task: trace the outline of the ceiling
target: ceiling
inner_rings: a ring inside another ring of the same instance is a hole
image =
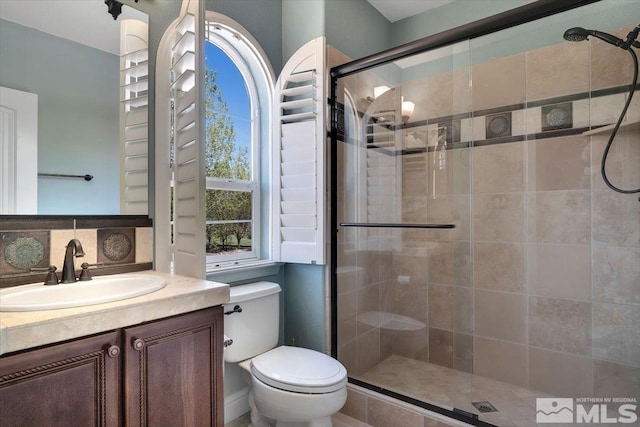
[[[63,38],[75,41],[119,56],[120,22],[124,19],[138,19],[148,24],[148,15],[127,6],[123,6],[121,14],[116,21],[108,13],[104,0],[28,0],[0,0],[0,18]]]
[[[384,16],[392,23],[410,16],[422,13],[428,10],[449,4],[456,0],[366,0],[371,4]]]

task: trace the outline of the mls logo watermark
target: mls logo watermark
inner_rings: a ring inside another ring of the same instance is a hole
[[[572,398],[536,398],[536,423],[572,423],[574,415],[574,403]]]
[[[536,398],[536,423],[593,423],[597,424],[604,423],[613,423],[630,424],[638,421],[637,402],[636,398]]]

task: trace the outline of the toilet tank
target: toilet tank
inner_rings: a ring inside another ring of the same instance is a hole
[[[224,305],[224,332],[227,337],[233,340],[233,344],[224,349],[224,361],[232,363],[242,361],[254,357],[275,347],[278,343],[280,314],[279,309],[279,294],[282,288],[276,283],[262,281],[243,285],[234,286],[230,287],[230,302]],[[238,305],[239,309],[233,310]]]

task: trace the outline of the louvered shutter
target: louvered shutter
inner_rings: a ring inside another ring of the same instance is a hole
[[[202,54],[203,56],[204,29],[201,11],[203,10],[202,1],[191,0],[187,5],[176,27],[176,41],[172,50],[172,67],[173,83],[171,88],[174,115],[173,124],[174,160],[173,164],[174,194],[174,203],[173,256],[175,273],[192,277],[205,278],[205,222],[204,209],[205,189],[203,127],[202,104],[199,100],[204,77]]]
[[[274,138],[273,151],[274,173],[273,210],[272,215],[274,235],[273,258],[278,261],[296,263],[325,264],[325,149],[326,145],[325,116],[326,103],[325,94],[325,38],[321,37],[311,41],[298,50],[285,65],[276,85],[274,104]]]
[[[120,98],[121,102],[120,115],[121,128],[120,139],[121,143],[120,214],[148,214],[148,38],[148,25],[138,20],[123,20],[121,24],[120,63]]]

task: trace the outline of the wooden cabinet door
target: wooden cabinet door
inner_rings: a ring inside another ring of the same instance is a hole
[[[30,427],[53,426],[78,427],[95,426],[108,427],[120,425],[120,362],[119,333],[115,331],[95,336],[7,356],[0,358],[0,424],[4,427]]]
[[[219,306],[124,329],[124,366],[125,426],[172,427],[223,427],[222,351],[223,335],[222,306]]]

